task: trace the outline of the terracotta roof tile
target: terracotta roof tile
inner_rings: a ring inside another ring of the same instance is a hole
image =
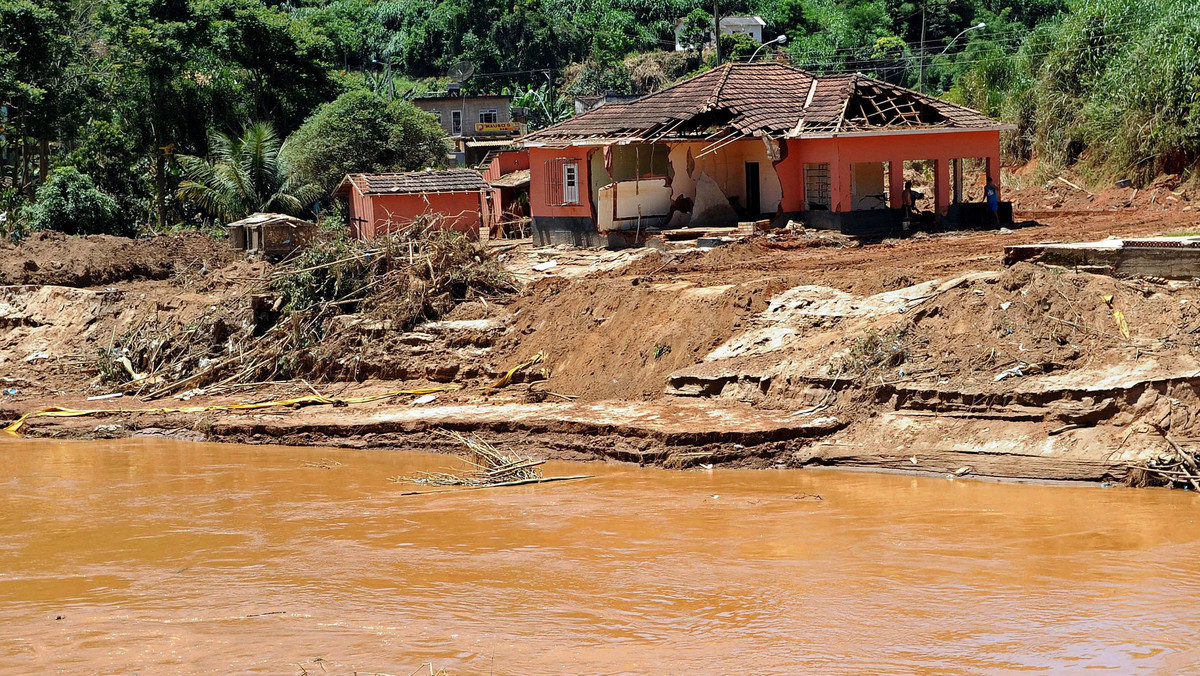
[[[470,169],[452,169],[439,171],[423,171],[398,173],[360,174],[350,174],[343,180],[342,187],[348,181],[353,183],[362,194],[402,194],[448,192],[472,192],[488,189],[488,185],[480,172]]]
[[[612,103],[584,113],[562,123],[527,135],[521,141],[551,143],[590,139],[597,141],[671,139],[712,135],[715,130],[725,134],[766,135],[774,137],[929,127],[964,128],[995,128],[999,123],[975,111],[859,74],[815,75],[780,63],[750,64],[730,63],[629,103]]]

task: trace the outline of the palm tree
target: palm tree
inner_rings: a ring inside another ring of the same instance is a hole
[[[211,217],[227,223],[259,211],[279,212],[302,217],[322,195],[320,187],[309,184],[302,184],[291,176],[282,158],[283,145],[269,122],[250,123],[239,137],[219,132],[210,132],[211,160],[193,156],[180,155],[179,161],[186,175],[177,192],[178,198],[196,204]]]

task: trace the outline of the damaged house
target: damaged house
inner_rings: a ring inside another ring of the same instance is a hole
[[[438,171],[428,169],[414,172],[347,175],[333,191],[334,198],[345,200],[348,233],[354,238],[367,240],[408,227],[419,220],[434,218],[439,227],[457,229],[478,239],[481,227],[491,223],[492,189],[479,172],[469,169],[454,169]]]
[[[982,158],[988,173],[999,183],[1000,132],[1011,128],[972,110],[859,74],[815,75],[786,65],[730,63],[629,103],[611,103],[521,138],[530,159],[530,206],[534,236],[539,243],[584,246],[621,246],[642,239],[648,231],[680,227],[728,227],[744,221],[793,219],[859,236],[881,236],[900,229],[905,162],[929,161],[935,170],[934,204],[938,218],[952,225],[970,225],[987,217],[981,204],[962,204],[964,158]]]

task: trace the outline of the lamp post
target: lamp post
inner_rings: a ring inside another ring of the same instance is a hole
[[[719,5],[719,0],[714,0],[713,20],[714,34],[715,62],[715,66],[719,67],[721,63],[722,57],[720,45],[720,39],[721,35],[720,24],[721,19]]]
[[[784,44],[787,39],[787,35],[781,35],[776,38],[760,45],[752,54],[747,63],[751,63],[762,48],[768,45],[775,44]]]
[[[388,80],[389,100],[395,99],[394,77],[392,71],[392,61],[390,57],[387,63],[382,62],[376,59],[372,58],[372,63],[384,67],[384,73]]]
[[[922,29],[920,79],[919,91],[925,94],[925,56],[924,33],[924,19],[923,17]],[[981,22],[976,25],[970,27],[957,34],[946,46],[936,57],[945,54],[954,43],[961,37],[970,31],[982,29],[986,27],[986,22]]]

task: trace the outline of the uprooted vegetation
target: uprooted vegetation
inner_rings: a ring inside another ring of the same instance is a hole
[[[503,298],[517,291],[518,285],[480,245],[461,232],[440,228],[437,221],[427,221],[369,243],[335,236],[320,240],[298,256],[265,275],[248,294],[226,300],[197,321],[184,326],[169,314],[161,321],[155,312],[100,351],[96,361],[103,377],[152,398],[208,386],[231,386],[300,377],[328,375],[339,369],[339,359],[363,347],[360,331],[339,331],[344,317],[372,322],[390,333],[407,331],[422,322],[439,319],[463,302]]]

